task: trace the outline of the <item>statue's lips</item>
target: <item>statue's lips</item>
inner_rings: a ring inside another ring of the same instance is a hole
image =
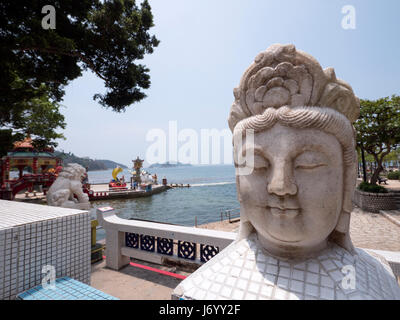
[[[293,218],[297,216],[300,212],[300,208],[296,208],[274,207],[267,207],[273,216],[281,218],[285,217],[289,218]]]
[[[286,227],[296,224],[296,220],[292,220],[299,215],[301,210],[300,208],[296,208],[276,207],[266,206],[267,212],[269,212],[271,217],[276,218],[275,223],[278,223],[280,226],[279,231],[272,229],[267,228],[267,232],[272,238],[281,242],[290,243],[295,243],[301,241],[297,236],[293,236],[288,238],[288,233],[282,233],[282,226],[285,230],[285,226],[280,225],[284,220]]]

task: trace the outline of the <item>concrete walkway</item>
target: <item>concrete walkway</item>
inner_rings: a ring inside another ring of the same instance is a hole
[[[170,300],[172,292],[182,280],[177,278],[131,266],[127,266],[118,271],[111,270],[105,267],[105,261],[92,265],[91,284],[93,287],[122,300]],[[191,273],[179,270],[174,267],[166,267],[146,262],[133,260],[133,262],[159,269],[187,276]]]
[[[399,190],[400,190],[400,181],[398,180],[389,180],[387,181],[388,185],[383,184],[381,185],[390,189]]]
[[[395,251],[400,251],[400,226],[392,222],[380,213],[372,213],[366,212],[358,208],[354,208],[351,216],[350,231],[351,238],[355,246],[358,247],[378,250]]]
[[[395,224],[400,227],[400,210],[381,210],[380,213],[386,217],[388,219]]]

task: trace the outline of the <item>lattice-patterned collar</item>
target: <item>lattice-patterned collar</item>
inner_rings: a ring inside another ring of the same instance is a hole
[[[258,245],[254,237],[232,243],[232,244],[187,278],[176,288],[173,294],[173,298],[182,299],[278,299],[282,300],[303,299],[400,299],[400,289],[389,266],[384,264],[377,258],[360,249],[356,249],[357,254],[353,255],[337,245],[330,243],[329,248],[323,251],[320,256],[300,262],[290,262],[279,260],[267,255]],[[349,273],[352,269],[355,276],[355,282],[348,281]],[[356,289],[351,289],[354,284]]]

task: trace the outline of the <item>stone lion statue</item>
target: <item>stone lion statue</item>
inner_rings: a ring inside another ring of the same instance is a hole
[[[81,179],[82,179],[86,171],[81,165],[75,163],[71,163],[64,167],[56,180],[49,189],[47,193],[47,201],[48,205],[52,206],[56,206],[68,208],[85,209],[90,209],[89,199],[87,194],[83,192],[82,187]]]

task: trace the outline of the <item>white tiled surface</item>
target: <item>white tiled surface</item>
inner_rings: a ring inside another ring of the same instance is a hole
[[[40,284],[44,276],[41,269],[45,265],[51,265],[55,267],[57,277],[67,276],[86,283],[90,283],[90,215],[86,211],[15,202],[11,201],[0,200],[0,299],[14,299],[16,294]]]
[[[389,266],[381,262],[361,249],[357,249],[357,254],[353,256],[342,248],[332,244],[317,258],[309,259],[304,261],[290,262],[279,260],[265,254],[257,245],[254,238],[233,243],[187,278],[176,288],[173,294],[174,298],[193,299],[277,299],[281,300],[326,299],[400,299],[400,289]],[[354,290],[343,288],[342,281],[346,274],[342,272],[342,268],[347,265],[355,266],[356,285]],[[208,286],[207,282],[213,284]]]
[[[79,214],[86,212],[87,211],[63,208],[59,207],[45,206],[36,204],[32,204],[21,202],[12,201],[0,200],[0,229],[3,229],[40,221],[45,220],[58,218],[68,216]]]

